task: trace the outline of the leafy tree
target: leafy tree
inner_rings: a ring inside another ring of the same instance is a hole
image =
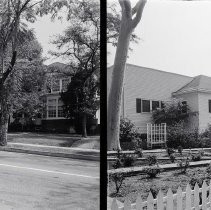
[[[82,0],[80,1],[73,2],[71,10],[71,14],[67,16],[67,20],[71,23],[64,32],[63,34],[59,34],[52,43],[55,44],[59,52],[51,52],[52,55],[65,57],[69,62],[70,71],[65,73],[72,77],[71,82],[68,88],[67,92],[62,94],[62,100],[64,101],[65,107],[64,109],[66,117],[70,117],[73,115],[81,114],[79,115],[84,117],[82,117],[83,136],[86,136],[86,122],[87,116],[95,114],[97,109],[99,108],[99,96],[100,88],[99,84],[100,74],[100,2],[95,0],[95,1]]]
[[[61,97],[64,103],[64,112],[66,116],[66,117],[70,118],[72,117],[76,118],[78,117],[82,117],[82,133],[83,137],[87,137],[86,125],[88,116],[94,116],[96,112],[99,108],[100,103],[98,89],[99,91],[99,83],[96,77],[96,76],[89,77],[88,81],[87,78],[87,72],[80,70],[72,77],[71,82],[68,87],[67,91],[61,94]]]
[[[190,115],[195,113],[193,112],[191,112],[187,104],[182,101],[181,99],[176,99],[174,98],[169,101],[164,103],[164,107],[162,108],[158,108],[155,110],[153,112],[152,116],[154,123],[158,124],[163,123],[167,123],[167,125],[173,125],[182,121],[183,121],[187,120]]]
[[[2,0],[0,3],[0,145],[7,145],[7,133],[9,116],[13,110],[14,106],[13,107],[15,99],[14,96],[17,98],[18,95],[16,90],[19,90],[21,85],[20,81],[22,77],[20,71],[17,71],[23,63],[24,54],[25,52],[29,53],[30,48],[26,51],[22,48],[26,42],[32,41],[34,38],[33,32],[27,28],[27,21],[32,22],[36,21],[36,14],[39,7],[43,8],[47,0],[40,1],[30,0]]]
[[[107,134],[108,150],[115,150],[120,149],[119,135],[120,117],[121,104],[122,98],[122,94],[124,75],[125,66],[127,58],[128,53],[129,45],[131,38],[132,33],[141,19],[146,0],[139,0],[134,8],[131,7],[131,2],[128,0],[119,0],[120,5],[122,10],[121,15],[121,20],[119,34],[117,47],[115,59],[113,68],[113,72],[110,92],[108,101],[107,124]]]

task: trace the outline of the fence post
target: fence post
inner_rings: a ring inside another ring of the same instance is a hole
[[[197,183],[196,183],[194,187],[194,204],[195,210],[199,210],[199,201],[200,203],[199,196],[199,187]]]
[[[207,196],[207,186],[205,181],[203,181],[202,190],[202,210],[207,210],[206,206],[207,202],[206,200]]]
[[[128,197],[127,196],[124,202],[124,210],[131,210],[131,203]]]
[[[151,192],[149,192],[149,194],[147,198],[147,210],[154,210],[154,200]]]
[[[182,206],[182,190],[180,186],[179,186],[177,190],[177,210],[182,210],[183,209]]]
[[[163,194],[161,190],[160,190],[157,197],[157,209],[162,210],[164,209],[163,198]]]
[[[116,199],[114,198],[112,202],[111,209],[112,210],[118,210],[118,205]]]
[[[140,194],[139,194],[136,201],[136,210],[143,210],[143,202]]]
[[[166,210],[173,210],[173,194],[171,188],[169,188],[167,194],[167,203]]]
[[[186,188],[186,210],[191,210],[191,189],[189,183]]]

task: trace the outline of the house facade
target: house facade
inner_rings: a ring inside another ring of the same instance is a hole
[[[168,72],[158,70],[129,64],[126,65],[125,74],[123,92],[121,113],[122,117],[130,119],[144,134],[146,131],[146,123],[152,123],[152,112],[156,107],[161,107],[163,102],[168,101],[172,98],[178,98],[184,101],[189,107],[191,111],[197,113],[188,119],[188,127],[193,128],[199,128],[201,131],[207,128],[208,124],[211,124],[211,77],[200,75],[195,77],[191,77]],[[107,73],[107,92],[109,96],[112,75],[112,71],[113,67],[109,67]]]
[[[71,81],[71,77],[67,75],[69,75],[70,70],[69,66],[62,63],[57,62],[46,66],[46,76],[45,93],[41,96],[40,100],[43,108],[42,112],[38,114],[37,118],[33,119],[32,122],[27,123],[28,121],[24,113],[21,113],[20,116],[15,119],[11,116],[10,121],[10,130],[20,131],[21,130],[28,130],[32,131],[37,130],[47,132],[70,133],[80,133],[80,128],[81,124],[80,119],[73,118],[69,119],[65,118],[63,110],[63,102],[61,99],[61,92],[66,92],[68,85]],[[100,114],[100,108],[94,117],[87,119],[87,130],[88,134],[99,134],[100,118],[99,120]]]
[[[76,133],[80,132],[80,128],[79,128],[81,124],[80,119],[72,118],[73,119],[68,119],[64,117],[63,108],[63,103],[61,99],[60,93],[66,91],[69,83],[71,82],[71,77],[66,73],[70,71],[68,66],[64,64],[60,63],[54,63],[48,66],[49,71],[50,85],[48,81],[48,92],[43,96],[44,108],[45,106],[43,113],[41,122],[43,130],[60,132],[65,133]],[[99,127],[100,121],[99,117],[100,110],[98,110],[93,118],[87,118],[87,132],[90,134],[97,134],[99,131]]]

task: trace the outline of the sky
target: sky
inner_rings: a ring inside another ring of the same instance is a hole
[[[29,28],[33,28],[37,39],[38,41],[41,45],[43,49],[43,56],[48,58],[44,63],[47,65],[56,62],[61,62],[66,63],[69,62],[61,58],[56,58],[52,56],[47,52],[50,50],[56,50],[55,46],[49,42],[53,39],[54,36],[62,33],[68,25],[68,23],[64,18],[61,23],[61,20],[57,20],[51,21],[50,15],[45,15],[47,16],[39,17],[38,17],[36,22],[34,23],[28,23],[29,27]]]
[[[211,1],[202,0],[194,1],[161,0],[160,0],[148,0],[145,6],[141,22],[140,22],[135,30],[136,35],[138,35],[140,39],[138,44],[131,44],[133,51],[129,53],[128,63],[161,70],[190,76],[203,75],[211,76]],[[110,45],[108,45],[107,50],[109,53],[107,59],[108,66],[113,65],[116,49]],[[132,4],[137,3],[137,0],[131,0]],[[113,0],[112,2],[118,2],[117,0]]]

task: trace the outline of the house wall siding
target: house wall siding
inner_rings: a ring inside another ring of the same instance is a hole
[[[187,101],[187,104],[190,110],[190,111],[196,113],[194,114],[195,115],[191,114],[188,120],[188,124],[187,124],[189,129],[194,129],[198,127],[199,125],[199,114],[198,116],[199,110],[199,104],[198,102],[199,98],[198,93],[187,93],[185,94],[179,95],[175,98],[180,98],[182,100]]]
[[[142,127],[143,133],[146,128],[146,123],[152,122],[152,113],[136,113],[136,98],[138,98],[150,100],[154,100],[165,101],[171,98],[171,93],[179,89],[187,83],[193,79],[191,77],[170,73],[138,66],[127,64],[125,72],[124,85],[124,103],[122,103],[122,110],[124,106],[124,116],[131,120],[137,127]],[[109,67],[107,74],[107,94],[109,95],[111,83],[112,75],[112,67]]]
[[[211,124],[211,113],[209,113],[208,99],[209,100],[211,100],[211,94],[209,93],[199,93],[199,127],[201,131],[202,131],[208,127],[208,124]]]

